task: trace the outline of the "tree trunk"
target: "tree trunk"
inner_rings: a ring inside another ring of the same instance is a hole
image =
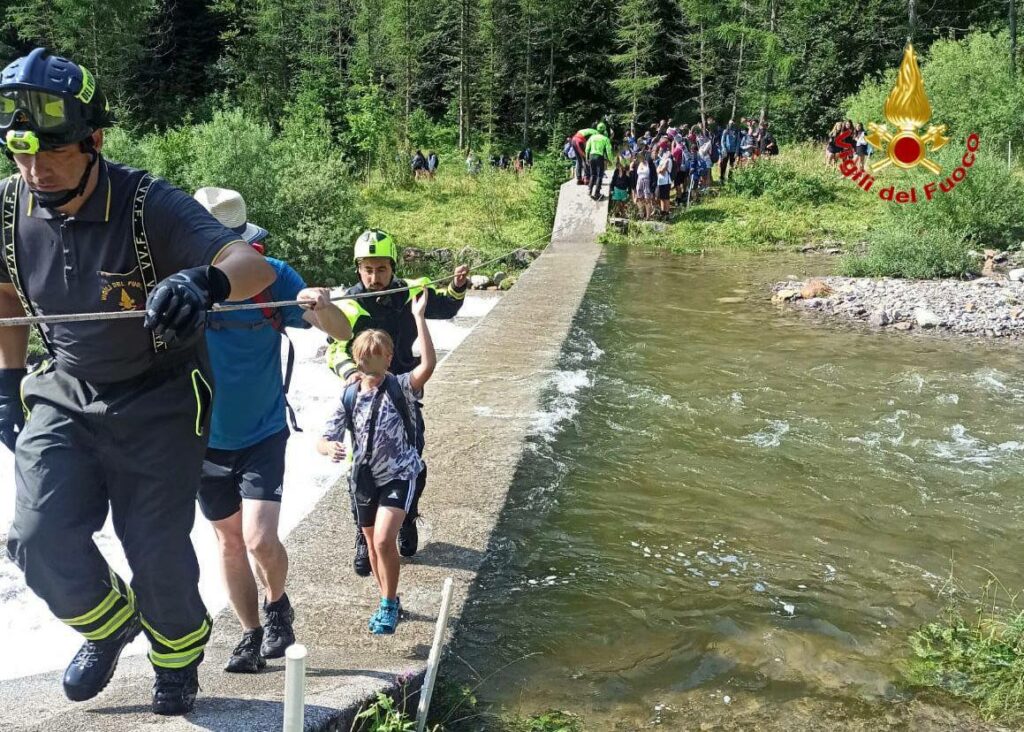
[[[732,109],[730,119],[735,120],[738,103],[738,97],[742,76],[742,69],[745,39],[746,8],[745,3],[743,7],[742,25],[744,30],[741,34],[736,77],[736,83],[734,87],[732,103]]]
[[[526,5],[527,11],[525,14],[526,28],[526,58],[524,82],[524,114],[522,144],[524,148],[527,146],[529,137],[529,117],[531,69],[532,43],[532,14],[529,3]]]
[[[706,100],[705,83],[705,34],[703,21],[700,22],[699,29],[700,36],[699,55],[699,111],[702,129],[706,129],[707,125]]]
[[[1010,66],[1011,76],[1015,78],[1016,72],[1017,33],[1016,8],[1016,0],[1009,0],[1009,21],[1010,43]]]
[[[760,123],[765,123],[770,109],[770,101],[773,91],[775,64],[775,59],[769,59],[764,95],[764,99],[760,114]],[[776,31],[776,0],[770,0],[769,34],[774,35]],[[914,0],[910,0],[912,4]]]
[[[467,0],[462,0],[460,11],[459,54],[458,103],[458,144],[460,151],[465,149],[466,128],[465,121],[465,93],[466,27]]]
[[[915,34],[917,22],[916,0],[908,0],[908,29],[907,42],[912,44]]]

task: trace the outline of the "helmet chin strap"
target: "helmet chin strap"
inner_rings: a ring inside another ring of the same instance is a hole
[[[76,188],[72,189],[56,191],[31,191],[41,207],[49,209],[57,209],[67,204],[82,194],[87,186],[90,174],[99,157],[90,140],[82,143],[83,151],[88,152],[91,157]]]

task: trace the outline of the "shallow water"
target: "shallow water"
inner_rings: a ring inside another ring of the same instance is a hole
[[[502,520],[490,566],[466,611],[452,669],[465,679],[486,678],[477,695],[521,713],[561,707],[584,715],[588,729],[638,729],[649,725],[811,729],[949,728],[947,710],[923,704],[900,687],[897,665],[909,631],[935,617],[950,568],[967,588],[978,589],[993,571],[1011,589],[1023,585],[1020,536],[1024,527],[1024,381],[1018,345],[833,329],[766,303],[766,284],[788,276],[821,273],[829,263],[802,259],[700,259],[611,249],[600,264],[550,387]]]

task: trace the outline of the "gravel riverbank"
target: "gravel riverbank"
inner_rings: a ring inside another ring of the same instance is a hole
[[[1002,275],[967,280],[917,280],[827,277],[804,280],[795,279],[776,283],[772,288],[772,303],[794,307],[830,318],[862,322],[879,329],[893,329],[903,331],[927,330],[940,333],[999,338],[1024,338],[1024,282],[1010,280]]]

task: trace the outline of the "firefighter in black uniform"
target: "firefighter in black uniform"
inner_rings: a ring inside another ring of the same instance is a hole
[[[275,276],[262,257],[185,193],[148,174],[106,161],[101,155],[103,128],[113,123],[105,98],[88,69],[39,48],[8,65],[0,75],[0,135],[19,172],[0,185],[4,267],[0,267],[0,317],[88,312],[145,311],[144,317],[43,325],[39,331],[51,358],[25,378],[27,327],[0,327],[0,440],[15,453],[16,509],[6,548],[32,590],[44,600],[53,614],[83,635],[86,641],[63,675],[64,693],[75,702],[92,698],[108,684],[123,647],[142,631],[148,636],[155,673],[153,709],[158,714],[184,714],[192,709],[198,686],[197,672],[212,625],[198,590],[199,570],[190,537],[212,401],[212,382],[204,348],[203,328],[207,309],[224,299],[242,300],[266,289]],[[109,567],[91,537],[103,526],[108,508],[134,577],[128,584]]]
[[[456,268],[451,283],[442,291],[429,284],[429,278],[403,280],[395,277],[398,255],[398,248],[391,235],[381,230],[373,229],[364,232],[356,241],[353,253],[361,282],[348,289],[347,295],[400,288],[410,286],[410,290],[374,298],[340,301],[339,306],[348,319],[353,331],[353,338],[366,329],[386,330],[394,342],[394,353],[390,371],[397,375],[411,371],[420,362],[412,351],[417,331],[411,308],[412,299],[425,287],[429,289],[426,317],[434,319],[454,318],[461,308],[468,285],[469,267],[462,265]],[[418,547],[418,530],[415,522],[418,515],[418,505],[426,483],[426,468],[418,478],[414,501],[399,532],[398,542],[401,556],[412,557]],[[351,341],[331,341],[327,354],[327,364],[337,375],[348,383],[358,372],[350,352]],[[361,576],[368,576],[371,571],[365,537],[356,525],[354,571]],[[419,435],[425,434],[421,408],[415,409]]]

